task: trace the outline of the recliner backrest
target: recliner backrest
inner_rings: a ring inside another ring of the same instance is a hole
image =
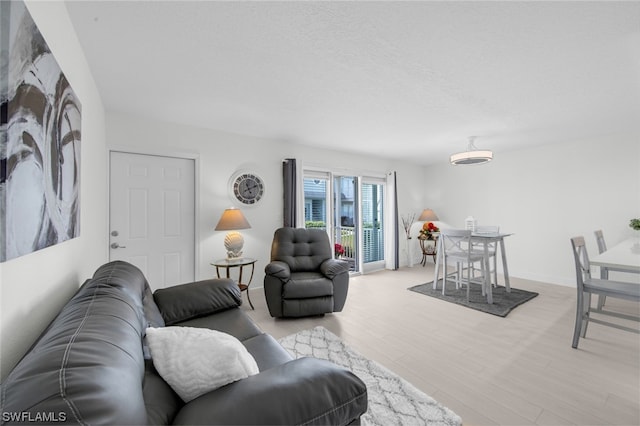
[[[287,227],[275,230],[271,251],[271,261],[282,261],[288,264],[292,272],[311,271],[316,271],[325,260],[332,258],[332,252],[328,235],[324,230],[316,229],[294,228]]]

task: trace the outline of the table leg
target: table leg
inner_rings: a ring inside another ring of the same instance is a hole
[[[249,287],[252,280],[254,274],[255,264],[256,263],[252,263],[251,266],[252,268],[250,277],[248,282],[247,283],[247,297],[252,310],[256,310],[255,309],[251,301],[250,296]]]
[[[436,261],[436,256],[438,252],[438,242],[439,240],[437,236],[435,237],[434,246],[434,252],[432,253],[432,257],[435,264]]]
[[[510,283],[508,270],[504,242],[504,238],[501,238],[499,242],[500,244],[500,248],[503,267],[504,276],[505,282],[505,288],[507,292],[511,291],[510,287]]]
[[[437,290],[437,283],[438,279],[440,262],[441,254],[442,250],[438,246],[437,250],[435,267],[434,274],[433,286],[433,290]],[[444,278],[443,280],[443,287],[444,285]]]
[[[491,283],[490,270],[490,261],[488,247],[489,243],[486,241],[483,242],[484,248],[484,259],[483,261],[485,266],[484,267],[485,283],[487,295],[487,304],[493,304],[492,287]]]
[[[245,283],[242,282],[243,277],[243,273],[244,267],[250,265],[242,265],[239,267],[239,271],[237,284],[241,291],[241,292],[246,291],[248,301],[252,310],[256,310],[255,309],[250,298],[250,294],[249,289],[254,273],[255,269],[255,263],[251,263],[251,272],[249,280]]]
[[[605,267],[600,266],[600,277],[603,281],[608,279],[608,269]],[[604,305],[606,298],[606,296],[602,295],[598,295],[597,307],[598,309],[602,309]]]

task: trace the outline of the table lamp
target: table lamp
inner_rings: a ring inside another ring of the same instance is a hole
[[[234,258],[238,258],[242,256],[242,251],[244,240],[241,234],[236,230],[247,229],[251,229],[250,225],[240,210],[236,208],[230,208],[224,210],[215,228],[216,231],[229,231],[225,237],[224,244],[227,251],[227,256],[229,259]]]
[[[438,217],[432,209],[424,209],[419,218],[418,217],[418,221],[438,221],[439,219]]]

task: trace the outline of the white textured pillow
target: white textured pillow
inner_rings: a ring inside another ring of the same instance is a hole
[[[259,372],[258,367],[255,360],[240,341],[231,335],[214,330],[188,327],[146,328],[147,339],[151,352],[152,360],[157,371],[163,378],[186,403],[207,392],[218,388],[232,382],[242,379]]]

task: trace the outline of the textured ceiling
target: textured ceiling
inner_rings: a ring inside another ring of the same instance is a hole
[[[291,142],[367,153],[428,164],[445,161],[452,152],[465,150],[468,136],[477,135],[476,146],[500,152],[540,144],[640,131],[640,2],[299,2],[69,1],[66,5],[107,109],[138,114],[168,121]]]

